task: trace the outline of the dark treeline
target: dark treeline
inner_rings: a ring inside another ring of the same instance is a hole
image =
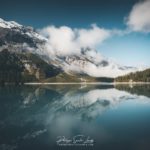
[[[114,78],[103,77],[100,77],[96,78],[96,81],[99,82],[111,82],[109,83],[114,82]]]
[[[14,53],[9,52],[7,49],[5,49],[0,52],[0,83],[1,85],[5,85],[7,83],[13,83],[18,84],[22,82],[22,71],[24,70],[24,66],[23,64],[17,55]]]
[[[133,73],[127,74],[129,75],[121,76],[115,79],[116,82],[133,82],[131,81],[136,82],[150,82],[150,69],[146,69],[146,70]]]

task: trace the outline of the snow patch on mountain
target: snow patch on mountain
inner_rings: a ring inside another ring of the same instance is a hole
[[[25,27],[26,26],[21,25],[14,21],[4,21],[4,20],[0,18],[0,27],[6,29],[10,29],[14,31],[19,32],[20,34],[29,36],[31,38],[39,40],[43,40],[43,41],[47,40],[46,38],[35,31],[34,30],[33,28],[29,26]]]
[[[8,21],[10,22],[4,21],[4,20],[0,18],[0,27],[7,28],[17,28],[15,27],[20,28],[22,27],[23,26],[14,21]]]

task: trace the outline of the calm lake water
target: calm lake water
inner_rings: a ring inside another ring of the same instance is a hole
[[[34,150],[77,149],[87,149],[110,150],[150,150],[150,85],[140,86],[136,86],[122,85],[115,87],[111,85],[64,85],[50,85],[48,86],[6,86],[0,88],[0,150]]]

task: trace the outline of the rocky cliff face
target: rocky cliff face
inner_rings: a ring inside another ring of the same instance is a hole
[[[31,27],[26,27],[17,23],[13,21],[8,21],[10,22],[5,21],[2,19],[0,19],[0,50],[4,49],[2,48],[7,48],[12,51],[17,52],[27,51],[27,50],[32,52],[38,49],[38,47],[46,41],[46,39],[40,35]]]

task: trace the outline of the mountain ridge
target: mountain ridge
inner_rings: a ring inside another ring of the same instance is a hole
[[[82,76],[88,76],[92,81],[94,80],[98,80],[95,78],[114,78],[117,76],[127,74],[131,72],[134,72],[138,70],[138,68],[132,67],[128,67],[120,65],[103,56],[98,52],[95,50],[88,47],[87,48],[83,48],[81,49],[79,54],[75,53],[71,55],[61,55],[61,53],[55,53],[55,50],[53,50],[53,53],[50,53],[46,47],[46,44],[48,39],[42,35],[37,32],[36,30],[31,27],[27,27],[19,24],[13,21],[5,21],[2,19],[0,19],[0,52],[4,50],[4,49],[8,49],[8,51],[12,52],[19,56],[21,54],[25,56],[26,54],[31,53],[32,55],[38,57],[35,59],[40,59],[48,65],[57,70],[59,70],[58,72],[64,75],[64,79],[67,76],[73,76],[77,78],[79,78]],[[57,73],[56,76],[60,76]],[[50,82],[53,79],[49,79]],[[43,68],[41,67],[41,65],[39,69]],[[32,59],[29,61],[33,61]],[[78,81],[78,79],[77,80],[74,81]]]

